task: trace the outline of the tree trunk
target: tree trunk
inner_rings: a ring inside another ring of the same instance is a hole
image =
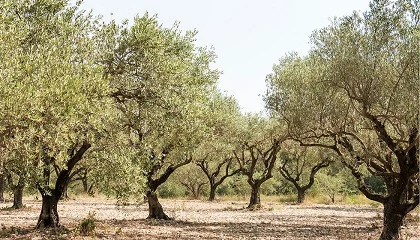
[[[63,194],[62,195],[60,199],[63,200],[68,200],[69,199],[68,192],[68,186],[67,184],[64,188]]]
[[[87,178],[85,175],[81,180],[82,181],[83,189],[85,193],[89,193],[89,190]]]
[[[57,211],[57,207],[60,196],[54,196],[54,193],[52,196],[48,195],[42,194],[42,208],[36,228],[36,229],[49,228],[54,227],[54,228],[59,226],[59,216]]]
[[[12,208],[16,209],[20,209],[23,208],[23,192],[25,184],[24,178],[23,177],[19,177],[19,180],[17,185],[15,186],[14,187],[13,191],[14,199]]]
[[[335,193],[333,193],[329,195],[330,198],[333,204],[335,203]]]
[[[5,184],[4,179],[4,175],[2,174],[0,174],[0,203],[3,203],[4,201],[4,182]]]
[[[89,188],[87,193],[91,196],[94,196],[95,193],[94,188],[94,183],[92,183]]]
[[[304,202],[305,198],[305,190],[303,189],[297,189],[298,191],[297,203],[300,204],[302,204]]]
[[[250,200],[250,202],[248,206],[248,209],[259,209],[261,207],[260,194],[259,189],[260,191],[260,185],[256,184],[252,185],[252,190]]]
[[[148,191],[146,195],[148,201],[149,211],[149,217],[148,215],[147,219],[155,219],[170,220],[170,219],[164,212],[161,204],[159,202],[156,193],[151,191]]]
[[[209,200],[208,198],[209,201],[214,201],[215,199],[216,190],[216,186],[215,185],[211,185],[210,188]]]
[[[398,211],[398,207],[394,205],[391,201],[390,203],[385,203],[384,206],[384,212],[383,227],[382,232],[380,238],[380,240],[397,240],[399,239],[400,231],[401,225],[402,227],[403,220],[406,214]]]

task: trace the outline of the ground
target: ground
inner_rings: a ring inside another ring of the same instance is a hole
[[[0,204],[0,222],[2,226],[0,237],[12,239],[198,239],[202,240],[209,239],[315,239],[378,239],[381,228],[381,208],[368,205],[333,205],[311,204],[297,205],[273,202],[263,202],[263,210],[251,211],[244,209],[248,202],[242,201],[227,201],[211,202],[195,200],[160,200],[166,212],[173,220],[169,221],[157,220],[146,220],[148,213],[147,204],[132,204],[122,207],[116,206],[114,200],[86,197],[73,200],[61,201],[58,208],[62,228],[52,231],[34,230],[42,203],[38,200],[25,199],[26,208],[19,210],[10,210],[11,203]],[[418,232],[420,232],[419,211],[415,210],[408,218],[402,229],[403,239],[420,239]],[[78,230],[78,226],[87,216],[89,212],[94,213],[96,227],[95,234],[91,236],[82,236]]]

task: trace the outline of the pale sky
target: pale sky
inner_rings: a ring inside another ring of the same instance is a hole
[[[142,15],[147,11],[151,15],[158,14],[158,21],[167,27],[172,26],[175,21],[179,21],[181,30],[198,30],[197,45],[202,46],[214,46],[218,58],[213,66],[223,72],[219,80],[218,88],[229,95],[233,95],[239,103],[243,112],[257,112],[264,111],[264,103],[261,96],[265,93],[265,78],[271,71],[273,65],[288,52],[295,51],[304,56],[310,50],[309,37],[314,30],[328,26],[333,18],[349,15],[354,11],[365,11],[369,9],[369,0],[228,0],[209,0],[205,1],[195,0],[84,0],[82,7],[86,9],[92,9],[95,15],[103,15],[105,22],[114,19],[119,23],[125,19],[132,20],[137,14]]]

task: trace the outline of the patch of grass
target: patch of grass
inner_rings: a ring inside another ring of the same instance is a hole
[[[316,194],[318,195],[312,195],[308,194],[305,199],[305,202],[303,203],[308,203],[308,204],[312,203],[317,204],[327,204],[325,205],[333,204],[330,198],[324,195]],[[338,200],[337,197],[336,200]]]
[[[20,227],[17,227],[13,226],[9,227],[9,228],[2,224],[1,227],[0,234],[0,238],[7,238],[11,236],[12,234],[17,235],[18,235],[24,232]]]
[[[381,205],[381,204],[377,202],[371,200],[365,197],[364,195],[359,194],[357,195],[352,195],[344,196],[343,199],[343,203],[348,204],[363,204],[370,205],[376,207],[382,206]]]
[[[88,216],[84,219],[83,219],[79,225],[78,229],[81,235],[88,236],[93,236],[95,235],[96,223],[95,224],[96,220],[95,217],[96,213],[94,212],[89,212]]]

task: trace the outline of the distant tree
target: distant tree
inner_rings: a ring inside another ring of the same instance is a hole
[[[326,194],[330,199],[332,203],[335,203],[337,194],[339,194],[343,188],[344,184],[344,179],[339,177],[340,176],[335,176],[324,173],[320,173],[317,177],[317,184],[322,193]]]
[[[4,198],[5,184],[5,177],[3,171],[4,170],[0,170],[0,203],[2,203],[6,200]]]
[[[24,190],[26,183],[26,178],[25,173],[20,172],[17,174],[12,173],[14,172],[8,171],[7,171],[6,175],[8,180],[9,186],[13,195],[13,203],[12,208],[15,209],[19,209],[23,208],[23,196]]]
[[[280,163],[278,168],[280,173],[285,179],[293,184],[297,191],[297,203],[303,203],[305,198],[305,192],[312,187],[315,182],[315,176],[318,172],[320,170],[329,166],[331,159],[325,154],[321,154],[320,152],[312,151],[316,149],[309,149],[306,147],[300,147],[295,144],[289,142],[282,145],[284,150],[279,153]]]
[[[216,192],[217,188],[228,178],[241,172],[234,158],[233,151],[238,141],[237,131],[241,114],[237,103],[233,98],[224,96],[220,93],[216,91],[209,100],[205,120],[207,128],[205,138],[199,146],[199,151],[202,158],[194,161],[200,168],[207,178],[208,180],[210,190],[209,195],[209,201],[215,200]]]
[[[185,188],[191,198],[195,199],[199,199],[201,195],[202,196],[203,196],[206,190],[208,183],[207,179],[206,178],[202,172],[199,167],[194,164],[190,164],[188,165],[183,167],[177,171],[174,175],[175,180],[172,180],[183,186]]]
[[[284,137],[273,134],[273,128],[272,123],[258,116],[247,116],[244,126],[245,130],[243,137],[243,141],[234,152],[235,157],[240,167],[242,175],[243,174],[247,177],[247,181],[252,190],[250,200],[248,207],[250,209],[257,209],[261,207],[260,190],[261,185],[272,177],[272,172],[275,166],[277,159],[277,155],[280,150],[281,142],[284,141]]]

